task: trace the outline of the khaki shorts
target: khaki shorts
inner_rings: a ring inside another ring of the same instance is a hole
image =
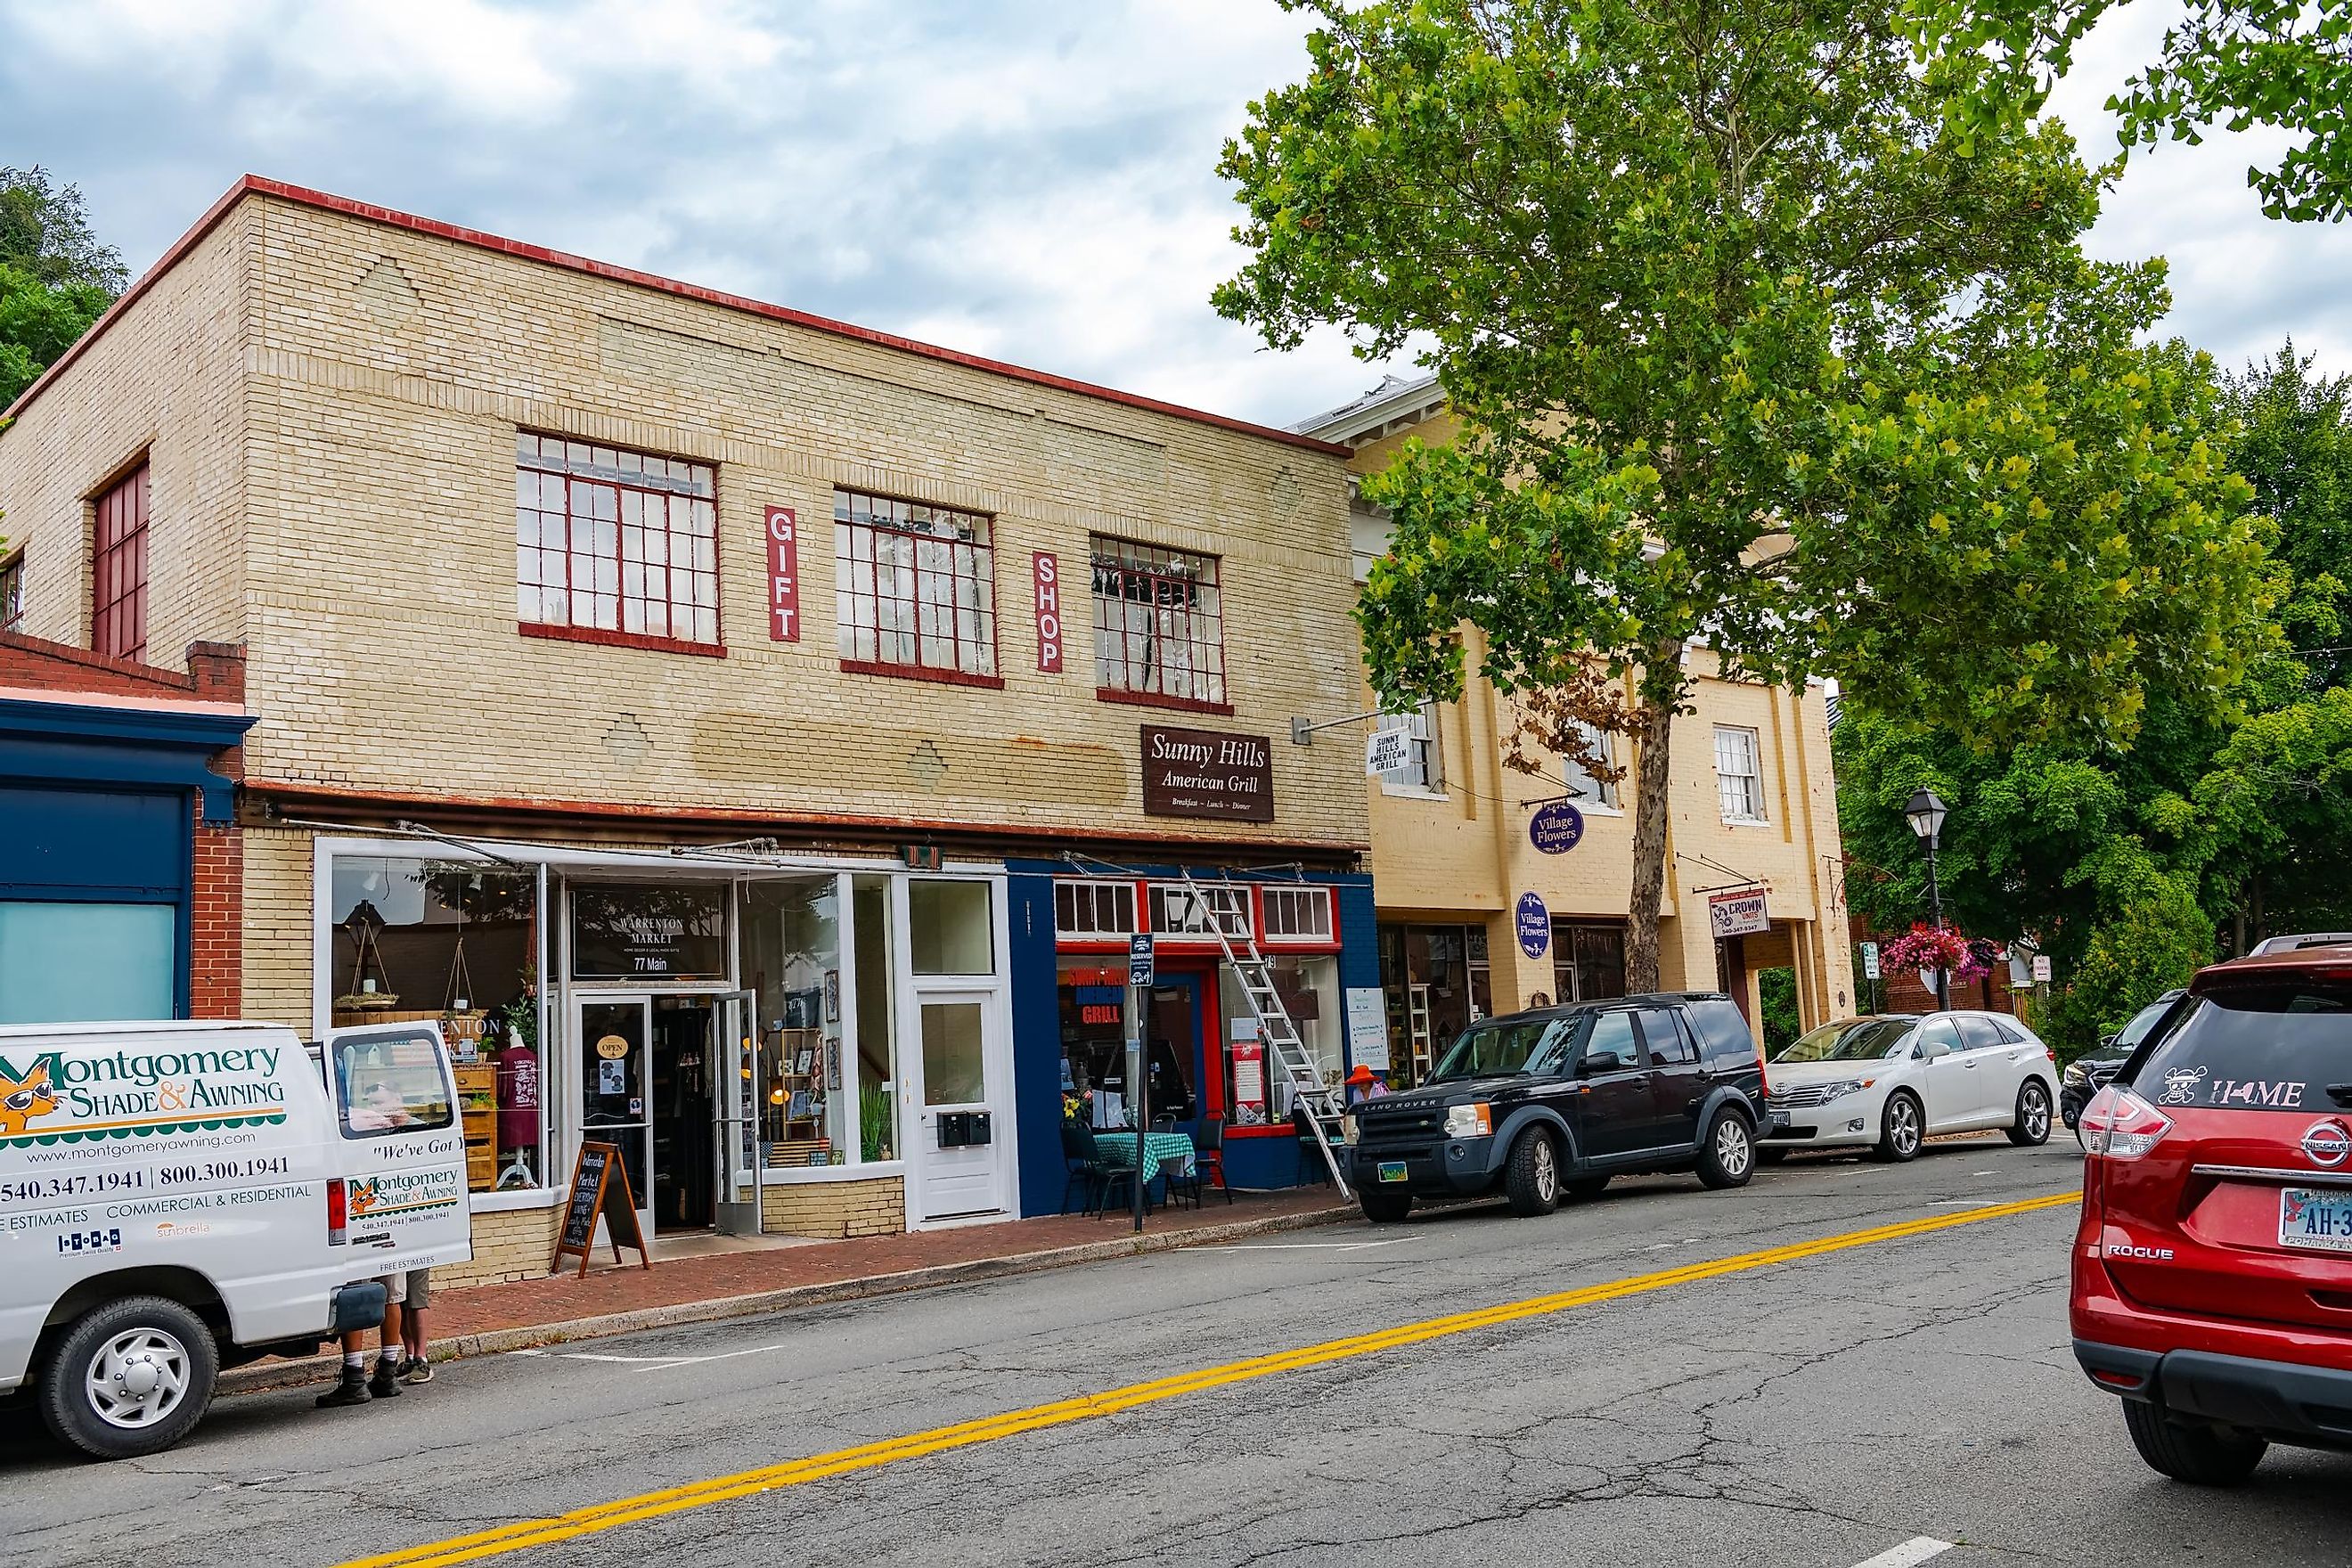
[[[429,1268],[419,1268],[379,1278],[387,1289],[387,1304],[404,1305],[411,1310],[425,1310],[429,1305]]]

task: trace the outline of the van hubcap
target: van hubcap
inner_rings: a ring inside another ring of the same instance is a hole
[[[175,1410],[186,1394],[189,1359],[187,1350],[176,1337],[158,1328],[137,1328],[117,1334],[92,1357],[84,1383],[90,1407],[102,1420],[121,1428],[138,1429],[152,1426]]]

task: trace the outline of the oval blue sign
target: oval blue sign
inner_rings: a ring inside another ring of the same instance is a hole
[[[1517,934],[1523,952],[1528,958],[1540,958],[1548,952],[1551,941],[1550,921],[1547,906],[1537,893],[1530,891],[1522,894],[1516,906]]]
[[[1540,806],[1530,819],[1529,836],[1535,849],[1547,854],[1564,854],[1577,847],[1585,829],[1585,822],[1580,810],[1571,802],[1555,801]]]

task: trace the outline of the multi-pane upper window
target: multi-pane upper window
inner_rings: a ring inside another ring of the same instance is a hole
[[[1758,731],[1748,728],[1717,726],[1713,732],[1721,814],[1726,821],[1763,821],[1765,816]]]
[[[149,492],[149,467],[144,463],[98,498],[95,506],[92,564],[92,651],[109,658],[143,660],[146,649],[146,600]]]
[[[1135,884],[1128,881],[1065,880],[1055,882],[1056,936],[1070,939],[1122,938],[1137,932]]]
[[[836,489],[835,501],[838,637],[841,658],[846,664],[993,680],[998,676],[991,519],[979,514]]]
[[[1221,706],[1226,702],[1218,559],[1097,535],[1090,540],[1097,680],[1100,690]]]
[[[627,635],[716,647],[719,641],[714,469],[707,465],[526,432],[519,434],[517,454],[518,616],[528,625]]]
[[[1379,775],[1385,793],[1439,792],[1444,785],[1434,721],[1434,705],[1425,705],[1410,713],[1384,713],[1374,721],[1379,731],[1402,732],[1404,736],[1409,762],[1405,769]]]
[[[23,553],[19,552],[0,561],[0,632],[16,630],[21,621],[23,610]]]
[[[1260,894],[1267,942],[1275,943],[1286,942],[1328,942],[1332,937],[1332,900],[1328,889],[1265,887]]]
[[[1148,911],[1151,933],[1157,936],[1213,938],[1220,925],[1229,938],[1238,939],[1249,936],[1251,925],[1247,888],[1236,886],[1204,886],[1195,889],[1180,884],[1152,884],[1148,889]]]
[[[1597,778],[1584,762],[1574,754],[1561,754],[1563,775],[1572,795],[1582,806],[1618,809],[1620,802],[1618,784]],[[1614,767],[1613,746],[1611,733],[1577,721],[1579,731],[1589,752],[1601,763]]]

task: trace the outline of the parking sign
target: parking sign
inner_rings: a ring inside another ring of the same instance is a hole
[[[1150,987],[1155,981],[1155,940],[1150,934],[1138,933],[1129,938],[1129,984],[1139,987]]]

